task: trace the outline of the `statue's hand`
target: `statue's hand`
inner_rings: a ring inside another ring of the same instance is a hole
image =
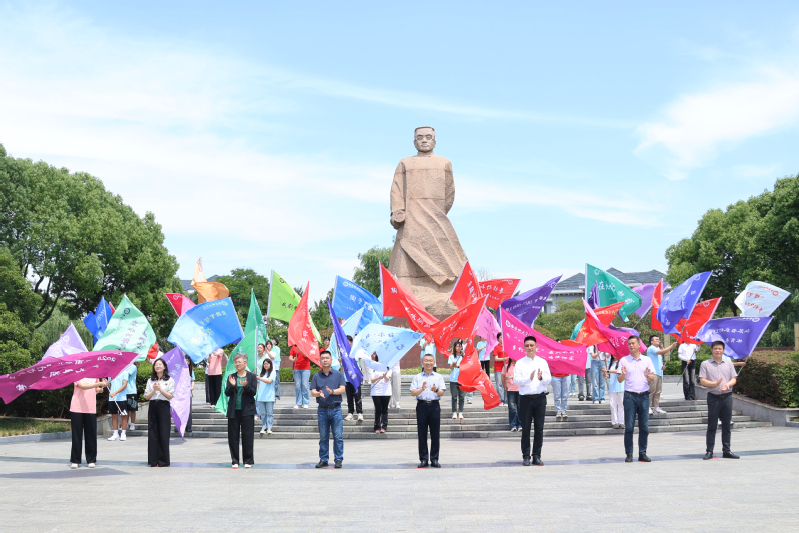
[[[404,210],[399,210],[393,213],[390,220],[391,224],[395,229],[399,229],[402,224],[404,223],[405,219],[405,214]]]

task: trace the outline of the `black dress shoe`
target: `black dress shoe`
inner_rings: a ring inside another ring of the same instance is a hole
[[[645,454],[639,454],[638,462],[651,462],[651,459]]]
[[[320,460],[315,467],[316,468],[324,468],[328,467],[328,462],[326,461],[322,461]]]
[[[417,468],[424,468],[428,467],[428,462],[426,461],[422,461],[418,464]]]
[[[633,461],[633,455],[631,454],[627,454],[625,461],[627,463],[632,463]]]
[[[541,461],[540,456],[533,456],[532,464],[535,466],[542,466],[545,464]]]
[[[740,457],[732,452],[723,452],[723,458],[735,459],[739,459]]]
[[[531,466],[531,461],[529,457],[524,457],[523,460],[523,466]]]
[[[431,466],[434,468],[440,468],[441,466],[438,460],[433,459],[432,461],[431,459]]]
[[[708,452],[704,455],[703,460],[709,460],[713,458],[713,452]]]
[[[342,468],[342,461],[338,460],[335,460],[334,464],[334,468],[339,469],[337,468]]]

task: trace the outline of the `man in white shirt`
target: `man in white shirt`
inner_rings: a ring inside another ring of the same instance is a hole
[[[445,383],[443,377],[434,371],[435,356],[427,354],[422,358],[423,371],[414,376],[410,388],[411,395],[417,399],[416,412],[418,439],[418,446],[420,461],[418,468],[427,468],[429,460],[432,467],[437,468],[441,467],[438,461],[439,455],[440,416],[440,398],[445,394]],[[431,446],[428,454],[427,436],[429,430],[431,438]]]
[[[522,427],[521,445],[523,457],[523,466],[530,466],[530,443],[531,423],[534,427],[532,458],[532,465],[543,466],[540,456],[543,442],[543,430],[545,417],[547,388],[552,379],[548,364],[544,359],[536,356],[537,340],[532,336],[527,336],[524,341],[526,356],[516,362],[513,377],[514,383],[519,386],[520,402],[519,410]]]
[[[685,400],[696,400],[695,389],[696,367],[695,368],[696,353],[698,349],[698,345],[681,342],[678,349],[678,356],[681,361],[681,371],[683,382],[683,390]]]

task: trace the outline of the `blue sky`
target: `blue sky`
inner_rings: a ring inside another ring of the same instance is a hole
[[[555,275],[582,272],[584,263],[630,271],[666,269],[665,248],[692,233],[703,213],[769,189],[776,178],[799,172],[799,6],[795,3],[674,2],[642,6],[640,2],[574,2],[563,5],[539,2],[268,3],[168,2],[0,3],[0,140],[11,154],[94,174],[140,213],[154,212],[185,279],[201,254],[207,276],[246,266],[266,274],[273,268],[297,287],[310,279],[313,298],[321,298],[338,274],[350,277],[359,253],[375,245],[391,246],[394,231],[389,224],[389,189],[398,160],[414,153],[413,128],[430,124],[438,131],[436,153],[452,160],[457,193],[450,216],[472,265],[499,277],[522,277],[522,289],[537,286]]]

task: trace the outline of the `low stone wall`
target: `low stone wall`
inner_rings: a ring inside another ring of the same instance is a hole
[[[778,408],[752,399],[745,396],[733,393],[733,409],[741,411],[743,415],[747,415],[752,417],[759,421],[769,422],[774,426],[787,427],[796,427],[792,423],[788,424],[791,418],[799,417],[799,408]],[[704,386],[697,385],[695,389],[696,393],[698,399],[707,400],[707,390]]]
[[[0,437],[0,444],[4,444],[24,442],[32,442],[62,439],[71,439],[72,435],[71,430],[66,432],[61,432],[37,434],[23,435],[3,437]]]

